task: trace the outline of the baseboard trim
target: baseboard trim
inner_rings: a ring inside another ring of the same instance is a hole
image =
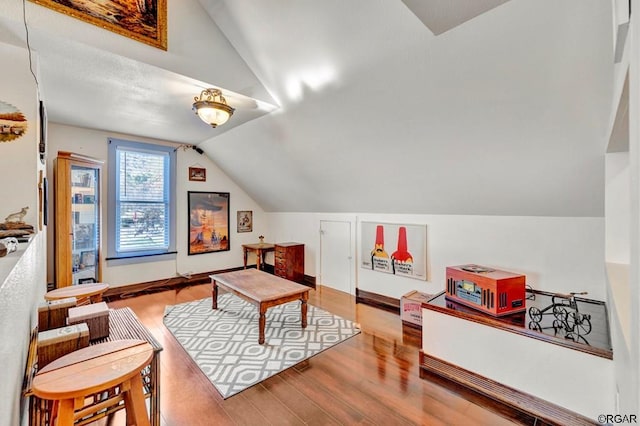
[[[386,296],[371,292],[364,291],[360,289],[356,289],[356,303],[360,303],[364,304],[385,310],[398,314],[400,314],[400,300]]]
[[[507,417],[520,420],[528,424],[545,424],[562,426],[579,425],[597,425],[598,423],[578,413],[497,382],[485,377],[420,351],[419,358],[420,378],[432,380],[434,377],[444,379],[448,386],[454,384],[458,386],[457,390],[463,392],[467,398],[480,405],[487,406]]]
[[[164,279],[109,288],[103,295],[103,299],[108,302],[121,298],[137,296],[137,295],[182,288],[194,285],[205,284],[210,282],[209,275],[242,270],[243,267],[230,268],[193,274],[188,278],[181,276]],[[305,275],[303,284],[316,289],[316,284],[315,277]],[[265,265],[265,272],[273,273],[273,266],[270,271],[267,264]]]
[[[155,292],[176,289],[210,282],[209,275],[220,273],[229,272],[243,269],[243,267],[236,267],[227,269],[211,271],[194,274],[188,278],[180,276],[165,279],[133,284],[122,286],[109,288],[103,295],[103,299],[107,301],[115,300],[120,298],[131,297],[142,294],[147,294]]]
[[[310,287],[314,289],[316,289],[316,278],[312,276],[304,275],[304,278],[302,284]]]

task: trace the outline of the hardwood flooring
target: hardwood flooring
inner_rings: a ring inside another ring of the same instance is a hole
[[[355,303],[355,297],[321,286],[309,292],[309,303],[358,323],[362,333],[232,397],[224,400],[163,324],[163,314],[166,305],[172,305],[211,296],[211,285],[207,284],[149,294],[110,302],[109,306],[115,308],[129,306],[164,347],[161,356],[161,413],[163,426],[230,425],[499,425],[513,424],[517,419],[506,419],[497,411],[480,406],[451,387],[419,378],[418,361],[420,337],[414,330],[403,327],[398,315],[365,305]],[[124,424],[124,416],[118,415],[113,424]]]

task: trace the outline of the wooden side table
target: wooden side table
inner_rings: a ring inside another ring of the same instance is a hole
[[[103,404],[85,407],[85,398],[117,386],[121,390],[108,402],[112,404],[125,403],[127,425],[150,426],[145,404],[140,371],[152,361],[153,349],[149,343],[141,340],[120,340],[87,347],[64,356],[50,363],[35,375],[32,385],[33,394],[42,399],[54,400],[58,407],[57,426],[72,426],[76,417],[80,418],[90,414],[95,410],[105,409]]]
[[[248,268],[247,267],[247,262],[248,252],[251,251],[256,253],[256,267],[259,271],[261,268],[261,264],[264,264],[264,253],[275,250],[275,245],[270,243],[256,243],[254,244],[243,244],[244,265],[244,269]]]
[[[102,300],[102,294],[109,288],[109,284],[103,283],[93,283],[89,284],[81,284],[63,287],[47,292],[44,296],[45,300],[49,301],[74,297],[78,300],[78,305],[82,305],[90,303],[101,302]]]

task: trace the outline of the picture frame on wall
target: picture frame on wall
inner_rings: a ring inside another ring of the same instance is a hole
[[[427,228],[425,224],[390,223],[371,222],[361,222],[360,228],[361,242],[361,268],[389,274],[422,280],[427,280]]]
[[[206,168],[194,167],[189,167],[189,180],[192,181],[198,181],[205,182],[206,180]]]
[[[71,2],[63,0],[29,0],[32,2],[69,16],[97,26],[134,40],[162,49],[167,51],[167,0],[128,1],[124,2],[109,0],[98,2],[89,1],[85,2]]]
[[[252,211],[237,211],[237,232],[239,233],[252,232],[253,223],[252,216]]]
[[[230,220],[229,222],[230,194],[227,192],[212,192],[188,191],[188,212],[189,216],[188,227],[188,255],[192,255],[210,253],[230,250]]]

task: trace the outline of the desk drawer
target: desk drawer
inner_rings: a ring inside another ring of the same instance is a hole
[[[304,280],[304,244],[296,243],[283,243],[279,244],[276,244],[274,252],[274,275],[297,282],[302,283]]]

